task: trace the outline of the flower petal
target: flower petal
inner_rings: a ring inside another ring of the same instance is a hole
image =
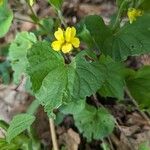
[[[74,47],[77,48],[78,48],[80,44],[80,40],[77,38],[73,38],[71,42]]]
[[[127,13],[130,23],[134,23],[132,22],[137,20],[135,19],[140,16],[142,16],[143,13],[144,12],[138,9],[133,8],[129,8],[128,11],[128,13]]]
[[[72,44],[68,43],[65,43],[62,47],[62,51],[63,53],[67,53],[71,51],[73,49]]]
[[[55,38],[59,41],[64,41],[64,34],[62,29],[61,28],[57,28],[59,29],[54,33]]]
[[[62,42],[60,41],[54,41],[54,43],[53,41],[51,45],[53,49],[53,50],[58,51],[60,51],[62,44]]]
[[[68,26],[65,32],[65,40],[68,42],[70,42],[71,38],[71,28],[69,27]]]
[[[76,29],[73,27],[71,27],[71,36],[72,38],[75,37],[76,33]]]
[[[75,36],[76,34],[76,29],[73,27],[67,27],[67,28],[65,32],[65,39],[67,42],[71,42],[71,38],[72,40]]]

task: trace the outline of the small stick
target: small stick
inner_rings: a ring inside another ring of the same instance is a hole
[[[51,117],[49,120],[49,122],[50,128],[52,141],[53,145],[53,149],[55,150],[59,150],[57,140],[55,128],[54,121]]]
[[[108,141],[110,145],[111,150],[116,150],[114,148],[111,140],[110,137],[107,137]]]
[[[115,123],[118,128],[123,135],[127,140],[130,148],[131,150],[135,150],[135,147],[134,149],[133,145],[129,139],[124,132],[124,130],[123,132],[120,126],[117,121],[116,119]]]

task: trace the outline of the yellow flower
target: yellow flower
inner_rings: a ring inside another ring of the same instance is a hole
[[[0,6],[3,5],[4,0],[0,0]]]
[[[51,45],[52,47],[55,51],[60,51],[60,49],[63,53],[67,53],[69,52],[74,48],[72,47],[78,48],[80,44],[80,40],[76,37],[75,38],[76,34],[76,29],[73,27],[67,27],[67,29],[65,31],[60,28],[58,28],[58,29],[54,34],[54,35],[56,39]]]
[[[135,22],[137,17],[142,16],[143,12],[142,10],[137,9],[133,8],[129,8],[128,11],[128,13],[127,14],[131,25],[132,24],[134,20]]]

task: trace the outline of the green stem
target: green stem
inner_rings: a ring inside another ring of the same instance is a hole
[[[39,27],[41,27],[42,29],[47,30],[42,24],[39,22],[40,20],[39,18],[34,11],[31,5],[29,4],[29,2],[26,0],[27,3],[29,8],[32,14],[32,17],[30,17],[34,23],[38,25]],[[34,17],[32,18],[32,17]],[[33,19],[34,18],[34,19]]]
[[[120,25],[121,18],[123,10],[125,5],[128,1],[129,0],[124,0],[121,4],[118,10],[117,16],[115,22],[113,26],[113,30],[115,31]]]
[[[30,10],[32,14],[33,17],[34,15],[35,20],[32,20],[35,21],[36,20],[39,21],[39,19],[35,12],[34,11],[32,7],[29,3],[28,0],[26,0],[27,3]]]
[[[35,99],[35,101],[34,99],[28,108],[27,111],[28,114],[32,114],[32,115],[36,113],[38,108],[39,108],[40,104],[39,104],[38,100]]]
[[[61,22],[64,26],[66,29],[67,25],[61,11],[59,9],[57,12],[59,18]]]
[[[139,106],[135,99],[133,98],[130,92],[127,87],[126,87],[125,91],[129,97],[130,99],[136,107],[139,112],[144,119],[146,120],[149,125],[150,125],[150,120],[148,116],[143,112],[139,109]]]

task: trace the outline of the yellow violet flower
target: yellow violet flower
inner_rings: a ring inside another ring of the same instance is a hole
[[[135,22],[137,17],[142,16],[143,12],[142,10],[137,9],[133,8],[129,8],[128,11],[128,13],[127,14],[131,25],[132,24],[134,20]]]
[[[0,6],[3,5],[4,0],[0,0]]]
[[[60,49],[63,53],[67,53],[69,52],[74,48],[72,47],[78,48],[80,44],[80,40],[76,37],[75,38],[76,34],[76,29],[73,27],[66,27],[68,28],[64,31],[63,29],[59,28],[58,29],[54,34],[54,35],[56,39],[51,45],[54,50],[56,51],[60,51]]]

